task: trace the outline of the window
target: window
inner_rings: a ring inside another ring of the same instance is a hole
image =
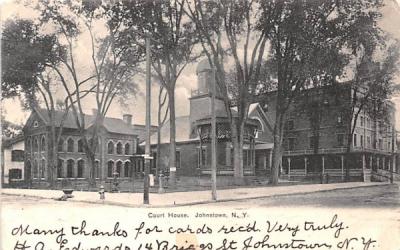
[[[341,115],[337,116],[337,123],[338,125],[342,125],[343,123],[343,119]]]
[[[40,178],[45,178],[46,163],[45,159],[42,159],[41,162],[40,174]]]
[[[353,137],[353,146],[356,147],[357,147],[357,134],[354,134]]]
[[[41,151],[46,151],[46,140],[44,136],[41,138]]]
[[[62,170],[63,168],[63,160],[59,159],[58,158],[57,167],[57,178],[62,178],[63,176]]]
[[[366,120],[366,127],[369,128],[371,127],[370,120],[371,119],[367,117]]]
[[[99,160],[95,160],[94,169],[94,178],[100,178],[100,164]]]
[[[35,138],[33,142],[33,150],[34,152],[38,151],[39,147],[39,143],[37,138]]]
[[[124,168],[124,177],[131,177],[131,172],[130,163],[128,160],[126,163],[125,161]]]
[[[113,178],[113,171],[114,163],[113,161],[109,161],[108,163],[107,170],[107,176],[111,178],[112,176]]]
[[[380,150],[384,149],[383,148],[383,140],[381,139],[379,139],[378,144]]]
[[[370,147],[371,147],[371,139],[368,135],[367,138],[367,145],[365,146]]]
[[[26,141],[26,147],[25,145],[26,150],[30,150],[31,146],[31,140],[29,137]]]
[[[176,168],[179,169],[181,168],[181,156],[180,151],[176,151]]]
[[[39,174],[38,168],[38,164],[37,160],[35,160],[33,166],[33,174],[34,178],[38,178]]]
[[[363,127],[364,125],[364,117],[362,116],[360,116],[360,126]]]
[[[364,147],[364,139],[363,135],[360,135],[360,146],[363,147]]]
[[[71,138],[70,137],[67,141],[67,152],[74,152],[74,140]]]
[[[337,145],[341,147],[344,146],[344,134],[337,134]]]
[[[67,178],[73,178],[73,174],[74,162],[72,159],[69,159],[67,162]]]
[[[40,125],[39,124],[38,121],[34,121],[33,123],[33,127],[36,128]]]
[[[293,130],[294,128],[294,121],[292,120],[287,120],[286,125],[286,129],[289,130]]]
[[[78,152],[82,152],[80,153],[84,152],[84,146],[83,139],[79,139],[78,142]]]
[[[83,161],[82,159],[78,161],[77,176],[77,178],[83,178],[84,173],[84,169],[85,165],[84,160]]]
[[[198,167],[206,165],[206,150],[205,148],[201,148],[201,151],[200,148],[198,148]],[[230,154],[230,148],[228,148]],[[229,165],[231,165],[230,163]]]
[[[22,150],[12,150],[11,153],[11,161],[16,162],[23,162],[24,160],[24,151]]]
[[[9,179],[22,179],[22,170],[20,169],[10,169],[9,172]]]
[[[118,177],[121,177],[122,169],[122,162],[120,161],[119,160],[116,164],[116,173],[118,173]]]
[[[125,155],[129,155],[130,153],[130,144],[128,143],[125,144],[125,150],[124,148],[125,154]]]
[[[316,136],[310,136],[309,139],[309,145],[311,149],[315,148],[316,144],[317,138]]]
[[[113,154],[114,152],[114,143],[111,141],[110,141],[107,146],[108,150],[107,149],[108,153],[109,154]]]
[[[58,152],[63,152],[64,150],[64,141],[61,137],[58,144]]]
[[[293,138],[288,138],[288,141],[287,148],[289,151],[293,151],[295,147],[295,140],[297,139]]]
[[[116,146],[116,151],[118,155],[121,155],[122,153],[122,143],[120,142],[118,142]]]

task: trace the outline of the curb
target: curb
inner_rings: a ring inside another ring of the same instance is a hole
[[[362,186],[344,187],[340,187],[332,189],[312,191],[308,191],[295,193],[277,194],[266,195],[262,195],[254,197],[230,198],[217,200],[215,201],[211,200],[207,200],[176,204],[161,205],[157,205],[131,204],[112,201],[96,201],[84,200],[70,199],[66,201],[92,204],[107,205],[124,207],[135,208],[168,208],[189,206],[198,205],[218,203],[225,202],[237,201],[250,200],[264,198],[271,198],[287,196],[300,195],[323,192],[327,192],[331,191],[340,190],[352,189],[363,188],[392,185],[394,184],[389,183],[381,183],[377,182],[376,184]],[[14,194],[6,193],[2,192],[1,195],[27,197],[54,200],[55,198],[44,197],[39,195],[19,194]],[[395,186],[399,184],[394,183]]]

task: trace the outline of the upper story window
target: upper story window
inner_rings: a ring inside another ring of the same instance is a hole
[[[364,124],[364,116],[360,116],[360,126],[362,126],[363,128]]]
[[[35,120],[33,123],[33,127],[36,128],[39,126],[39,122]]]
[[[79,139],[78,142],[78,152],[84,152],[84,146],[83,139]]]
[[[24,151],[22,150],[12,150],[11,153],[11,161],[16,162],[23,162],[24,160]]]
[[[70,137],[67,141],[67,152],[74,152],[74,140],[71,138]]]
[[[309,146],[311,149],[315,147],[317,142],[317,137],[315,136],[310,136],[309,139]]]
[[[353,146],[356,147],[357,147],[357,134],[354,134],[353,137]]]
[[[289,130],[293,130],[294,128],[294,120],[292,119],[288,120],[286,122],[286,129]]]
[[[344,134],[337,134],[337,145],[340,146],[344,146]]]
[[[122,143],[120,142],[118,142],[116,146],[116,153],[120,155],[121,155],[123,150],[122,149]]]
[[[37,138],[35,138],[33,142],[33,150],[36,152],[39,148],[39,143]]]
[[[294,150],[295,146],[296,139],[294,138],[288,138],[287,145],[287,150],[292,151]]]
[[[41,151],[45,151],[46,149],[46,140],[44,136],[41,138]]]
[[[114,154],[114,144],[111,140],[107,145],[107,150],[108,154]]]
[[[343,123],[343,118],[340,114],[338,117],[337,115],[337,123],[338,125],[342,125]]]
[[[124,148],[125,152],[125,155],[129,155],[130,153],[130,144],[128,143],[125,144],[125,150]]]

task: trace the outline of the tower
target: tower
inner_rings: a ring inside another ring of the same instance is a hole
[[[193,90],[192,91],[190,99],[190,122],[192,123],[198,120],[202,119],[211,118],[211,98],[212,84],[215,84],[214,72],[210,66],[208,59],[206,58],[199,62],[196,70],[197,78],[197,89]],[[217,87],[216,96],[215,106],[217,117],[226,117],[225,108],[221,93]]]

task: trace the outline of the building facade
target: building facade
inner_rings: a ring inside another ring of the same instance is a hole
[[[283,145],[284,150],[281,168],[282,177],[292,179],[304,179],[319,178],[322,174],[326,174],[333,178],[343,180],[348,166],[351,180],[371,181],[371,173],[377,173],[379,169],[388,170],[392,163],[393,153],[398,148],[393,144],[395,133],[395,111],[393,103],[387,101],[387,116],[374,119],[365,109],[360,111],[356,118],[358,111],[356,107],[352,115],[348,115],[354,90],[344,84],[340,86],[334,86],[305,90],[290,106],[287,111]],[[266,108],[265,112],[271,116],[275,115],[275,98],[272,92],[265,98]],[[351,135],[348,131],[349,123],[353,124],[356,120],[354,131]],[[349,151],[347,146],[349,137],[351,141]],[[356,95],[363,95],[362,91]]]
[[[24,135],[20,135],[13,138],[6,140],[2,143],[2,155],[1,159],[2,169],[2,183],[7,185],[16,182],[20,182],[24,180]]]
[[[132,182],[136,178],[142,178],[143,166],[143,161],[132,161],[132,156],[136,155],[138,151],[138,144],[144,134],[144,126],[132,124],[132,115],[124,115],[123,119],[109,118],[104,118],[103,124],[100,128],[98,134],[99,141],[95,155],[94,174],[95,179],[98,185],[110,182],[116,177],[120,184]],[[88,186],[89,180],[89,164],[85,152],[83,139],[75,123],[74,117],[69,113],[64,120],[62,111],[56,111],[55,115],[56,125],[56,133],[58,134],[62,125],[61,136],[57,148],[56,187],[72,186],[76,188],[84,188]],[[49,141],[50,122],[48,112],[42,109],[35,109],[30,116],[27,121],[24,128],[25,140],[25,169],[24,173],[25,179],[29,181],[31,186],[45,186],[49,184]],[[95,115],[85,115],[85,135],[89,141],[95,120]]]
[[[176,173],[178,177],[187,176],[194,177],[209,176],[211,172],[211,144],[210,140],[211,124],[211,99],[213,79],[213,73],[207,59],[199,62],[196,72],[197,74],[197,88],[191,92],[190,103],[190,113],[186,116],[181,116],[176,118]],[[249,106],[248,116],[248,120],[245,126],[245,142],[243,148],[243,164],[245,176],[266,175],[270,168],[271,160],[272,140],[271,133],[272,125],[270,120],[257,102]],[[217,156],[217,175],[222,176],[226,176],[231,179],[229,176],[233,176],[233,148],[230,136],[230,128],[228,118],[223,100],[219,91],[217,89],[216,94],[215,102],[217,145],[216,144]],[[161,170],[168,172],[169,166],[169,122],[167,121],[161,129],[161,134],[159,164]],[[155,134],[151,139],[153,158],[156,159],[157,136]],[[234,107],[231,110],[234,117],[238,114]]]

